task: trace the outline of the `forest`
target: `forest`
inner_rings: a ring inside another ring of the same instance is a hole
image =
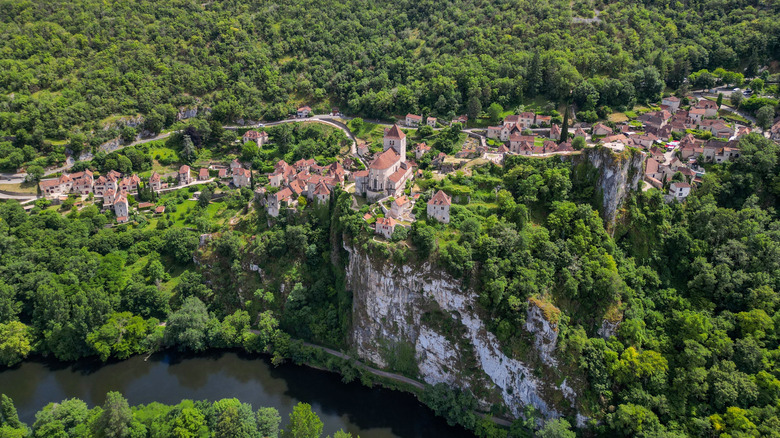
[[[0,134],[12,139],[21,154],[24,146],[52,154],[64,142],[77,152],[121,117],[143,116],[140,127],[124,127],[126,136],[139,129],[157,132],[175,122],[179,107],[209,108],[217,121],[277,119],[287,116],[302,102],[328,112],[333,105],[355,115],[373,117],[422,112],[449,120],[457,114],[477,115],[494,102],[509,108],[538,97],[554,102],[570,100],[572,91],[590,78],[596,86],[598,108],[630,108],[634,102],[656,98],[665,85],[677,90],[693,72],[721,68],[755,76],[759,68],[780,57],[780,4],[742,0],[699,0],[676,4],[670,1],[588,0],[538,2],[523,0],[364,1],[352,0],[335,3],[319,0],[276,2],[265,0],[233,0],[205,3],[193,0],[127,1],[3,0],[0,6]]]
[[[131,407],[121,393],[109,392],[102,406],[89,408],[85,402],[75,398],[49,404],[36,413],[36,421],[30,426],[20,421],[12,400],[4,395],[0,396],[0,436],[7,438],[20,438],[29,436],[39,438],[62,437],[96,438],[111,437],[134,437],[177,438],[196,437],[241,438],[316,438],[322,437],[323,423],[308,404],[300,403],[294,407],[284,428],[280,429],[282,418],[275,408],[261,407],[255,411],[252,406],[235,399],[224,399],[212,402],[185,400],[173,406],[156,403]],[[352,438],[351,434],[338,430],[331,438]]]

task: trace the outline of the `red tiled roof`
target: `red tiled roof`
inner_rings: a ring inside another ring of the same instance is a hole
[[[369,167],[372,169],[382,170],[387,169],[394,165],[400,158],[398,154],[393,148],[389,148],[378,156],[372,162]]]
[[[186,165],[182,165],[179,170],[178,173],[181,174],[188,174],[190,171],[190,167]]]
[[[422,118],[423,117],[415,114],[407,114],[406,117],[407,118],[415,120],[421,120]]]
[[[165,211],[165,206],[163,205],[161,206],[156,207],[155,212],[158,213],[164,213]]]
[[[451,205],[451,198],[445,193],[441,190],[439,190],[428,202],[429,205]]]

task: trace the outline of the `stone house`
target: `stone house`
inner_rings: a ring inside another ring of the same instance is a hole
[[[443,223],[449,223],[450,219],[450,215],[451,197],[449,196],[440,189],[427,203],[427,215]]]
[[[404,195],[397,198],[392,202],[389,215],[394,218],[400,218],[404,215],[410,213],[412,204],[407,196]]]
[[[422,116],[421,116],[414,114],[407,114],[405,118],[405,122],[406,126],[415,127],[419,126],[419,125],[422,121]]]
[[[129,213],[129,204],[125,193],[121,193],[116,199],[113,204],[114,211],[118,222],[123,223],[128,221]]]
[[[298,107],[296,114],[298,118],[305,118],[310,116],[312,111],[312,109],[308,106],[303,106],[299,108]]]
[[[187,165],[182,165],[178,172],[178,185],[184,185],[189,184],[193,181],[190,172],[190,167]]]
[[[601,123],[598,123],[592,127],[592,135],[596,136],[600,136],[611,135],[613,132],[612,128],[609,127]]]
[[[284,188],[273,194],[269,194],[266,200],[266,206],[268,214],[274,217],[278,216],[282,208],[295,205],[297,203],[297,199],[293,199],[293,192],[288,188]]]
[[[397,223],[393,218],[389,217],[381,217],[377,219],[375,225],[375,233],[381,235],[387,239],[391,239],[396,227]]]
[[[680,99],[675,96],[670,96],[668,97],[664,97],[662,100],[662,105],[667,106],[672,113],[676,113],[679,108],[681,102]]]
[[[244,187],[248,187],[251,182],[251,172],[249,169],[239,168],[234,168],[232,174],[232,181],[234,186],[238,188]]]
[[[206,168],[200,168],[198,174],[198,181],[205,181],[209,179],[209,170]]]
[[[434,128],[435,128],[437,123],[437,119],[432,117],[428,117],[426,121],[426,124],[431,127]]]
[[[265,131],[261,132],[254,130],[250,130],[245,133],[242,137],[243,143],[254,142],[260,147],[261,147],[268,142],[268,135]]]
[[[418,160],[423,157],[426,153],[430,151],[431,147],[427,146],[427,144],[425,143],[422,143],[418,144],[415,150],[415,159]]]

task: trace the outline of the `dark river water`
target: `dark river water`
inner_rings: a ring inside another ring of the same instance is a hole
[[[108,391],[120,391],[132,405],[156,402],[175,404],[184,399],[215,401],[224,398],[236,398],[257,407],[276,407],[282,416],[283,428],[293,407],[299,402],[309,403],[324,423],[323,437],[342,429],[362,438],[421,437],[474,437],[465,430],[449,426],[410,394],[384,389],[365,387],[358,383],[343,384],[336,374],[293,365],[272,366],[266,357],[230,352],[219,352],[206,355],[187,356],[171,353],[160,353],[145,361],[143,357],[135,357],[125,361],[106,364],[83,362],[74,364],[28,361],[15,368],[0,372],[0,391],[13,399],[22,421],[32,426],[35,413],[48,403],[74,397],[82,399],[90,406],[101,405]]]

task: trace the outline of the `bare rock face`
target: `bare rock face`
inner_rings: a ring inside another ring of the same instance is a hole
[[[551,323],[545,316],[543,310],[532,302],[528,307],[526,323],[526,330],[535,335],[534,346],[542,361],[549,366],[557,366],[557,362],[553,355],[557,345],[558,331],[557,324]]]
[[[602,209],[602,215],[607,224],[607,228],[611,229],[617,216],[618,211],[629,192],[637,188],[643,174],[643,166],[645,159],[645,153],[631,148],[618,152],[602,147],[584,149],[582,154],[575,157],[575,164],[584,159],[598,170],[599,177],[596,183],[596,190],[601,195]]]
[[[387,260],[373,260],[366,254],[352,247],[344,247],[350,253],[346,274],[347,288],[353,292],[353,329],[351,342],[356,348],[360,357],[381,366],[387,366],[387,344],[413,344],[420,375],[425,382],[432,384],[443,382],[463,389],[481,388],[494,395],[496,400],[506,405],[513,416],[520,417],[523,406],[531,404],[547,418],[557,418],[562,414],[549,404],[547,397],[554,393],[573,402],[575,395],[569,388],[561,388],[553,382],[544,382],[523,362],[507,356],[500,350],[498,340],[488,331],[478,313],[477,295],[459,281],[429,264],[414,268],[407,265],[397,265]],[[423,321],[423,315],[433,309],[452,319],[451,324],[460,328],[458,334],[440,332],[434,326]],[[463,364],[466,360],[476,364],[482,373],[469,372]],[[555,345],[548,340],[544,345],[550,355]]]
[[[616,335],[619,326],[619,322],[614,322],[604,319],[601,326],[597,331],[597,333],[601,338],[606,339]]]

